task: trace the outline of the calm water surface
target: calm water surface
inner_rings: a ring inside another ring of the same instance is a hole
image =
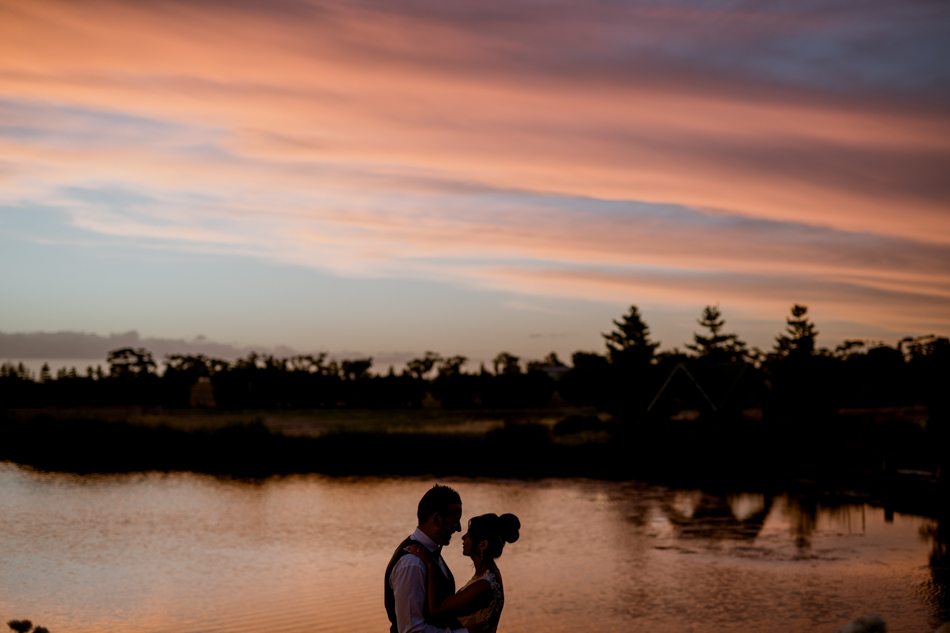
[[[382,600],[382,573],[395,545],[413,529],[415,505],[432,480],[293,476],[245,483],[186,473],[89,476],[39,473],[0,462],[0,620],[28,618],[57,632],[222,632],[273,631],[382,632],[389,629]],[[513,512],[523,520],[522,540],[507,547],[499,563],[505,577],[506,605],[500,628],[504,631],[831,631],[856,616],[875,613],[885,618],[892,632],[932,630],[946,606],[945,588],[934,583],[929,561],[936,525],[931,519],[897,514],[887,521],[883,510],[858,504],[827,508],[786,498],[743,495],[722,497],[637,484],[570,480],[519,481],[451,480],[464,499],[464,518],[487,512]],[[461,584],[469,574],[457,534],[444,556]]]

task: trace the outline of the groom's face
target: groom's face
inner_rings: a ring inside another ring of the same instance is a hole
[[[449,544],[452,534],[461,531],[461,527],[460,522],[462,514],[462,508],[461,504],[453,504],[448,507],[448,513],[441,517],[441,524],[439,527],[439,533],[440,539],[437,541],[439,545],[445,546]]]

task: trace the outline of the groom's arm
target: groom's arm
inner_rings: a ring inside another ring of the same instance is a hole
[[[425,564],[418,558],[410,555],[402,557],[397,563],[390,576],[390,585],[394,591],[396,618],[399,633],[468,633],[467,629],[457,629],[453,631],[447,628],[442,628],[430,625],[425,620],[423,615],[426,599],[426,587],[427,581]]]

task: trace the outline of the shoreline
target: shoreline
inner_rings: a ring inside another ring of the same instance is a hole
[[[182,471],[248,478],[299,473],[319,473],[334,476],[438,476],[522,478],[586,478],[621,481],[633,480],[675,487],[752,491],[803,490],[926,508],[937,510],[947,482],[938,480],[939,467],[927,453],[902,455],[903,462],[881,462],[875,447],[826,430],[820,443],[787,436],[788,428],[743,420],[683,421],[660,427],[648,422],[606,420],[598,426],[596,418],[574,409],[559,422],[555,418],[569,410],[428,411],[392,412],[378,410],[329,412],[317,417],[296,411],[204,413],[180,412],[149,415],[132,410],[91,411],[71,410],[0,411],[0,459],[43,470],[85,474],[155,471]],[[840,430],[854,432],[853,417],[841,419]],[[293,431],[303,418],[314,422],[307,432]],[[425,456],[407,460],[406,455]]]

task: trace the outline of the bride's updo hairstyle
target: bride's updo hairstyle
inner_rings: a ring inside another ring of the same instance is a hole
[[[514,514],[504,514],[500,516],[494,514],[486,514],[470,518],[468,525],[468,534],[476,545],[484,540],[489,543],[485,553],[488,558],[494,559],[501,556],[505,543],[512,543],[518,540],[521,525],[519,519]]]

